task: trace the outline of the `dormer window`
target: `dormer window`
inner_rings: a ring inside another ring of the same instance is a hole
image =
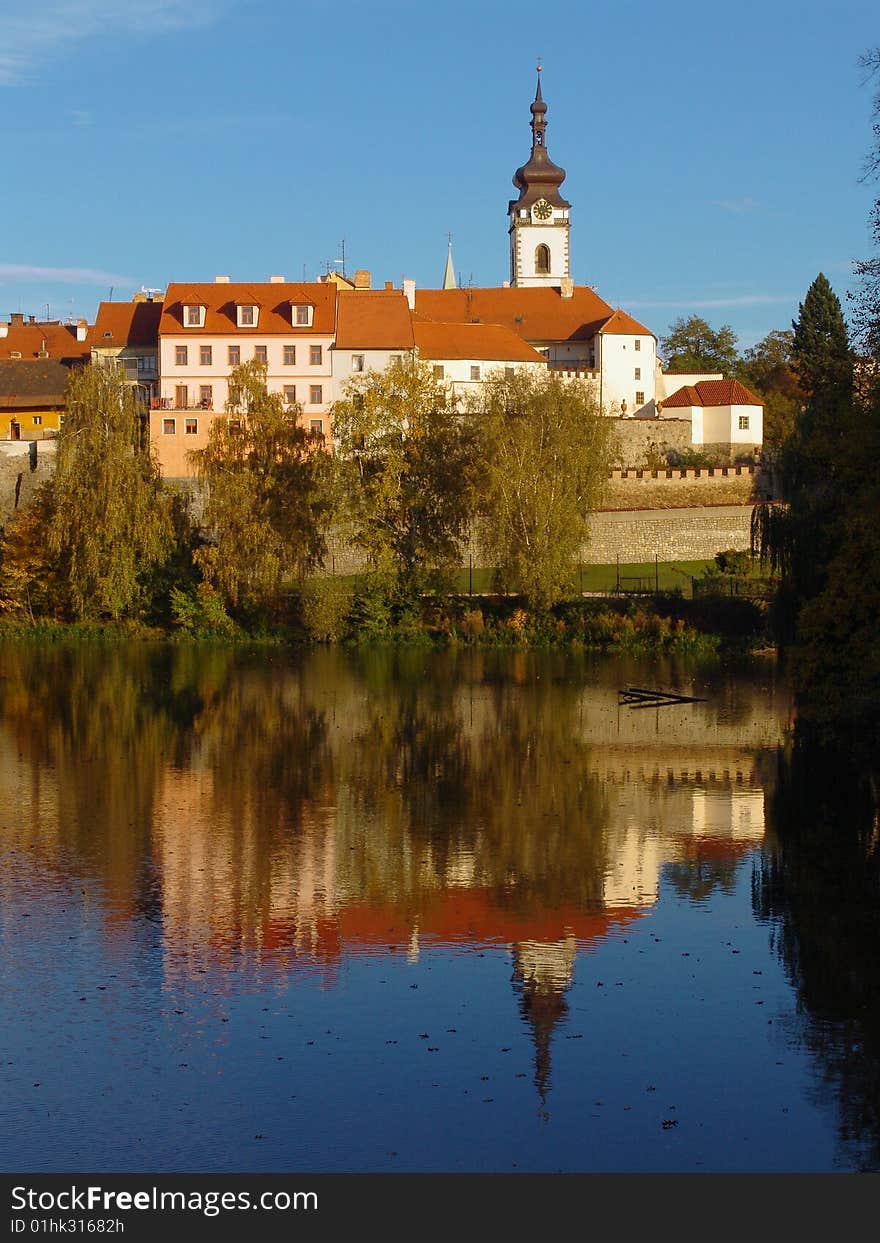
[[[252,304],[239,304],[237,307],[237,327],[252,327],[257,326],[258,320],[258,307]]]
[[[184,308],[184,323],[186,327],[204,327],[205,313],[205,306],[194,304],[187,304]]]
[[[311,326],[313,322],[314,307],[309,304],[293,304],[293,324],[296,326]]]

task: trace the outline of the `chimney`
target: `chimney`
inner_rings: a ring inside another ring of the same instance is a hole
[[[31,325],[36,323],[36,316],[32,314],[28,316],[28,321]]]
[[[414,279],[407,278],[402,281],[403,293],[407,300],[410,310],[415,310],[416,290],[416,283]]]
[[[11,313],[11,325],[24,325],[24,317],[23,313],[19,312]]]
[[[0,338],[4,338],[8,336],[9,323],[4,322],[0,322]]]
[[[385,291],[393,291],[393,281],[384,281],[384,287]]]
[[[86,340],[88,325],[87,319],[78,319],[76,326],[76,339],[81,342]]]
[[[502,283],[502,288],[510,288],[510,281],[508,280],[503,280]]]
[[[562,277],[560,284],[560,294],[562,298],[569,299],[573,297],[574,287],[573,277]]]
[[[270,284],[280,284],[285,283],[285,277],[282,275],[270,275],[269,280]]]
[[[41,347],[38,353],[38,357],[44,359],[49,357],[48,349],[47,351],[46,346],[46,341],[44,337],[41,342]]]
[[[230,284],[230,279],[228,275],[216,275],[215,278],[215,284]]]
[[[354,274],[354,285],[356,290],[369,290],[371,287],[371,273],[367,270],[356,270]]]

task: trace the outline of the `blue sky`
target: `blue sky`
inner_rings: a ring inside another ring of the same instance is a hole
[[[871,253],[867,221],[873,190],[857,180],[870,142],[871,100],[880,83],[864,85],[857,57],[880,38],[875,3],[772,0],[725,5],[678,0],[554,5],[545,0],[448,0],[444,7],[414,0],[45,0],[38,6],[0,0],[0,103],[5,121],[0,259],[0,318],[18,310],[41,317],[93,316],[99,300],[183,280],[317,277],[345,248],[346,268],[370,268],[375,283],[410,276],[422,287],[441,283],[449,231],[460,279],[495,286],[508,276],[506,209],[513,171],[528,156],[536,56],[543,57],[549,154],[569,172],[563,192],[572,203],[572,275],[662,334],[674,317],[694,312],[734,327],[743,346],[790,322],[811,280],[822,269],[843,298],[854,258]]]

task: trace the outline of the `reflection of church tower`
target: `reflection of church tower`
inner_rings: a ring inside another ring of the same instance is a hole
[[[569,222],[569,203],[561,197],[559,189],[566,176],[565,171],[550,160],[545,139],[547,106],[542,97],[539,64],[536,96],[531,106],[532,151],[528,162],[514,173],[513,184],[519,192],[519,198],[508,203],[510,248],[510,280],[512,285],[530,287],[560,287],[563,280],[570,277]]]
[[[577,940],[569,935],[565,940],[550,943],[536,942],[519,942],[514,947],[514,971],[512,979],[521,996],[520,1011],[523,1018],[531,1026],[535,1045],[535,1084],[543,1106],[551,1084],[550,1076],[551,1064],[550,1054],[552,1037],[556,1027],[566,1016],[568,1009],[564,994],[572,982]]]

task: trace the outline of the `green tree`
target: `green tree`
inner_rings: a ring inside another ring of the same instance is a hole
[[[58,577],[71,614],[78,619],[107,615],[115,619],[135,613],[146,601],[145,578],[170,555],[173,538],[169,499],[162,486],[158,466],[150,451],[140,447],[141,411],[133,392],[114,370],[91,365],[71,375],[67,393],[67,412],[57,440],[56,470],[51,486],[50,516],[46,530],[46,545],[56,561]]]
[[[793,331],[773,330],[753,346],[746,350],[736,370],[737,377],[763,399],[764,407],[763,431],[765,452],[773,459],[777,458],[783,444],[793,431],[796,419],[805,401],[793,365]]]
[[[668,334],[660,339],[661,350],[667,372],[688,373],[721,372],[728,375],[734,372],[738,364],[737,338],[730,325],[723,325],[716,331],[701,317],[694,315],[687,318],[680,317],[671,324]]]
[[[460,417],[455,400],[444,384],[435,382],[429,365],[404,358],[384,370],[352,378],[332,412],[345,515],[354,543],[365,552],[371,567],[382,578],[395,582],[404,597],[411,598],[435,573],[459,564],[462,540],[470,513],[474,464],[474,437],[469,423]]]
[[[486,383],[474,401],[472,413],[477,431],[481,465],[480,496],[481,540],[490,563],[500,567],[505,584],[523,591],[535,609],[545,609],[569,593],[578,555],[589,534],[590,514],[598,503],[609,472],[612,454],[611,423],[600,415],[591,386],[547,372],[537,375],[522,372]]]
[[[203,520],[210,542],[194,554],[206,581],[220,591],[231,609],[264,609],[275,603],[284,579],[302,577],[321,563],[326,549],[324,532],[329,494],[322,483],[329,467],[322,439],[306,432],[300,424],[301,407],[285,403],[282,395],[266,391],[266,365],[252,360],[232,369],[225,417],[214,418],[207,447],[192,454],[197,474],[207,491]]]

